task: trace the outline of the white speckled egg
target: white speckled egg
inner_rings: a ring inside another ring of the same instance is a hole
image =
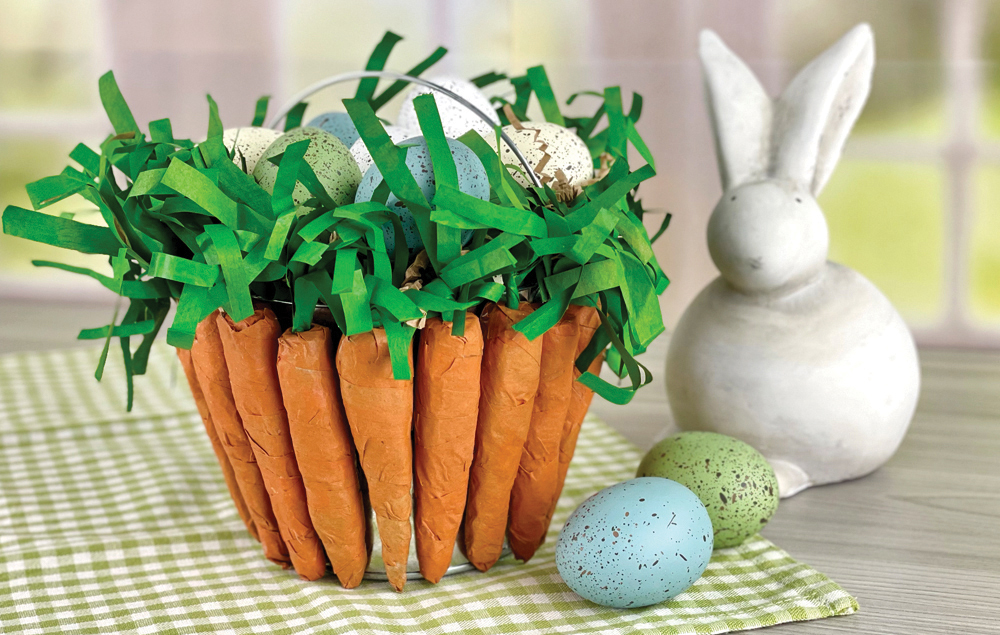
[[[545,183],[556,178],[557,171],[561,170],[570,184],[580,185],[594,176],[593,161],[585,142],[572,131],[556,124],[547,122],[522,122],[519,127],[512,125],[504,126],[503,130],[510,138],[532,166],[542,182]],[[515,165],[523,170],[523,166],[505,141],[499,154],[503,163]],[[515,180],[526,187],[530,185],[528,179],[517,170],[509,169]],[[495,136],[488,136],[487,140],[496,152],[497,149]]]
[[[373,159],[363,139],[359,138],[350,146],[350,152],[354,157],[363,176],[372,165]],[[397,144],[413,135],[403,127],[394,125],[386,125],[385,129],[393,144]]]
[[[635,608],[660,603],[686,590],[702,575],[712,555],[712,525],[705,507],[694,493],[676,482],[655,477],[633,479],[604,489],[582,503],[570,516],[561,532],[556,545],[556,565],[562,579],[579,595],[601,605],[622,608]]]
[[[308,122],[305,126],[320,128],[332,134],[342,141],[349,148],[360,137],[353,121],[347,112],[328,112],[317,116]]]
[[[312,168],[320,182],[337,205],[343,205],[352,201],[361,178],[360,171],[349,150],[337,137],[319,128],[301,127],[292,130],[282,135],[269,146],[258,162],[253,174],[254,179],[268,192],[272,194],[279,167],[266,160],[283,152],[292,144],[309,138],[310,142],[304,156],[306,161]],[[304,185],[297,183],[293,192],[293,200],[297,206],[312,197]]]
[[[452,139],[447,139],[457,171],[459,188],[462,192],[483,200],[489,200],[489,184],[485,169],[475,153],[459,141]],[[424,137],[416,137],[397,144],[407,148],[406,164],[425,197],[431,202],[436,190],[436,186],[430,154]],[[401,217],[402,227],[408,248],[419,249],[423,244],[412,215],[405,206],[394,194],[390,193],[385,204]],[[369,202],[383,179],[377,165],[372,165],[366,172],[357,190],[355,202]],[[395,244],[395,239],[392,223],[386,223],[383,228],[387,250],[392,254]],[[462,234],[462,243],[466,243],[472,236],[472,230],[464,230]]]
[[[267,149],[282,133],[273,129],[260,127],[243,127],[227,129],[223,134],[223,143],[228,151],[236,150],[232,161],[248,174],[252,174],[258,161]]]
[[[419,95],[433,92],[446,137],[457,138],[471,129],[486,137],[493,135],[492,127],[462,104],[447,96],[420,85],[414,85],[401,106],[396,124],[412,132],[412,136],[422,134],[412,101]],[[491,118],[493,124],[499,124],[499,120],[491,103],[484,93],[470,81],[461,78],[450,76],[438,76],[427,80],[459,95]]]

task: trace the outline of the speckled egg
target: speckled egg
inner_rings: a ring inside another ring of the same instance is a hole
[[[447,139],[457,171],[460,191],[483,200],[489,200],[489,183],[484,167],[478,158],[467,146],[453,139]],[[424,195],[430,202],[433,198],[436,190],[436,186],[430,154],[424,137],[415,137],[396,144],[407,149],[406,164]],[[400,216],[407,245],[410,249],[418,249],[422,247],[422,242],[411,214],[405,206],[394,194],[390,193],[385,204]],[[377,165],[372,165],[366,172],[357,190],[355,202],[363,202],[370,201],[377,187],[382,183],[383,179]],[[391,222],[383,226],[387,250],[391,253],[395,245],[395,239]],[[472,236],[472,230],[462,231],[462,243],[466,243]]]
[[[223,142],[228,151],[236,150],[232,161],[248,174],[252,174],[260,158],[271,144],[283,134],[279,131],[261,127],[243,127],[224,130]]]
[[[348,148],[335,136],[319,128],[301,127],[292,130],[284,134],[271,144],[258,162],[253,174],[254,179],[268,192],[272,192],[279,167],[266,160],[283,152],[291,144],[307,139],[311,142],[304,155],[307,163],[311,166],[317,177],[328,193],[339,206],[353,201],[358,185],[361,180],[361,173]],[[293,201],[298,205],[312,197],[304,185],[297,183],[293,192]]]
[[[646,455],[640,463],[637,473],[638,477],[657,476],[679,482],[695,493],[705,505],[713,526],[715,548],[735,547],[761,530],[777,510],[779,499],[778,484],[772,468],[765,458],[751,446],[735,438],[713,432],[684,432],[659,442]]]
[[[604,489],[582,503],[570,516],[561,532],[556,545],[556,565],[563,580],[579,595],[601,605],[622,608],[635,608],[660,603],[686,590],[703,574],[712,554],[712,526],[704,505],[689,489],[673,481],[656,478],[636,478]]]
[[[503,132],[507,134],[531,165],[543,183],[556,178],[557,172],[561,170],[568,182],[574,185],[580,185],[594,176],[593,161],[585,142],[572,131],[556,124],[547,122],[523,122],[518,125],[503,126]],[[523,167],[506,142],[501,142],[500,158],[504,164],[516,165],[523,171]],[[526,187],[530,185],[528,179],[519,171],[510,168],[511,173],[518,182]],[[497,142],[495,136],[486,138],[496,152]]]
[[[317,116],[308,122],[306,127],[314,127],[322,129],[332,134],[342,141],[349,148],[360,137],[355,125],[347,112],[328,112]]]
[[[414,85],[402,103],[397,120],[397,125],[411,131],[413,136],[421,134],[419,123],[412,101],[421,94],[433,93],[446,137],[457,138],[471,129],[486,137],[493,135],[493,127],[464,105],[441,93],[420,85]],[[494,125],[499,124],[499,120],[491,103],[484,93],[470,81],[452,76],[436,76],[428,80],[462,97],[485,114],[489,116]]]
[[[363,139],[359,137],[350,147],[350,151],[358,165],[362,175],[373,165],[373,159]],[[388,125],[384,127],[392,143],[396,144],[414,135],[400,126]]]

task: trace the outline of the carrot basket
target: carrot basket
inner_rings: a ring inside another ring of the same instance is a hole
[[[49,262],[34,263],[88,275],[128,300],[128,309],[105,327],[80,333],[105,342],[98,379],[112,338],[119,337],[128,378],[129,408],[133,376],[144,372],[150,346],[173,304],[177,308],[166,338],[176,349],[239,515],[267,558],[312,580],[333,572],[348,589],[367,578],[388,580],[397,591],[412,577],[431,580],[473,567],[486,571],[507,553],[528,561],[545,538],[592,394],[623,404],[652,377],[635,359],[663,329],[657,297],[669,284],[651,249],[636,188],[654,173],[652,156],[635,128],[643,103],[636,94],[627,113],[617,87],[579,97],[600,101],[590,116],[565,117],[541,66],[509,79],[514,97],[474,103],[478,89],[508,78],[498,72],[463,80],[429,81],[418,76],[444,54],[441,48],[406,74],[382,70],[397,37],[389,32],[361,71],[332,77],[310,86],[277,112],[266,130],[267,99],[259,100],[251,128],[226,129],[211,97],[207,138],[200,143],[174,138],[168,119],[139,128],[110,72],[100,79],[100,94],[115,131],[96,151],[79,144],[69,156],[79,165],[26,186],[35,210],[7,207],[2,220],[5,233],[109,258],[110,274]],[[314,120],[348,126],[359,139],[351,149],[325,129],[301,125],[307,99],[320,89],[348,80],[361,80],[355,98],[344,100],[347,113],[328,113]],[[417,86],[403,104],[417,124],[398,145],[376,112],[409,84]],[[100,210],[103,227],[38,211],[74,194]],[[604,360],[627,385],[610,384],[599,377]],[[634,171],[629,167],[629,147],[646,163]],[[470,129],[456,108],[485,122]],[[545,121],[528,118],[533,96]],[[372,164],[362,176],[358,151]],[[376,95],[380,78],[393,81]]]

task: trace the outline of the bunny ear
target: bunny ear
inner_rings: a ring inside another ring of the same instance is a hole
[[[776,149],[771,173],[809,186],[814,196],[819,194],[835,167],[846,139],[868,96],[874,63],[874,43],[870,26],[860,23],[836,43],[799,72],[780,97],[776,105],[774,141]]]
[[[724,190],[765,174],[769,160],[773,103],[752,72],[722,41],[713,31],[703,30],[700,35],[700,57],[703,69],[707,100],[715,138],[718,163]]]

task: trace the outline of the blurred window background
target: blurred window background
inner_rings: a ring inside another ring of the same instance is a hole
[[[647,99],[640,129],[657,160],[659,175],[642,190],[648,206],[673,211],[674,223],[656,247],[662,265],[674,282],[662,299],[668,329],[691,299],[716,273],[705,247],[705,226],[720,191],[696,55],[698,30],[712,27],[751,66],[772,95],[800,68],[855,23],[869,21],[875,32],[877,61],[872,94],[821,200],[831,231],[830,258],[855,268],[885,292],[909,322],[922,344],[1000,347],[1000,2],[993,0],[480,0],[370,0],[366,1],[294,0],[128,0],[0,0],[0,204],[29,207],[23,184],[61,170],[78,140],[96,145],[109,131],[97,94],[97,77],[112,67],[139,123],[170,116],[177,135],[201,139],[207,123],[206,92],[214,95],[228,127],[248,124],[258,96],[271,93],[275,106],[302,87],[325,76],[360,68],[386,28],[406,37],[393,54],[388,67],[403,70],[441,44],[452,52],[428,74],[451,73],[471,77],[493,69],[517,75],[530,65],[545,64],[558,96],[616,84]],[[32,268],[32,258],[94,264],[94,259],[0,235],[0,297],[86,299],[102,294],[86,281],[58,271]],[[321,94],[311,105],[312,114],[337,108],[354,87],[338,87]],[[99,218],[67,200],[53,211],[99,222]],[[570,110],[591,108],[582,97]]]

